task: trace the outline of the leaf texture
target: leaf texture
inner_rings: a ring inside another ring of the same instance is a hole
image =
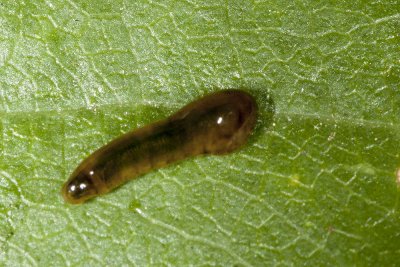
[[[400,245],[399,180],[396,184],[396,172],[400,167],[400,55],[399,51],[400,7],[397,1],[198,1],[139,1],[119,0],[17,1],[5,0],[0,5],[0,266],[147,266],[151,265],[184,266],[301,266],[394,266],[400,262]],[[79,206],[65,204],[59,194],[61,186],[78,163],[91,152],[120,134],[167,116],[182,106],[206,93],[226,88],[247,88],[258,99],[261,109],[257,130],[246,147],[234,154],[194,158],[151,172],[111,193]],[[273,99],[275,112],[272,124],[268,116],[269,98]]]

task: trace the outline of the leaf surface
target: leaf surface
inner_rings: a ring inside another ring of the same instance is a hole
[[[0,265],[17,266],[159,265],[280,266],[321,265],[393,266],[400,261],[399,200],[400,178],[395,176],[400,167],[400,54],[399,50],[400,8],[398,1],[179,1],[107,1],[7,1],[0,2],[0,223]],[[193,158],[147,174],[104,196],[79,206],[65,205],[59,193],[61,186],[79,162],[97,148],[123,133],[167,116],[189,102],[207,93],[227,88],[245,88],[257,98],[261,111],[257,129],[246,147],[230,155]],[[274,117],[269,119],[269,99],[273,99]]]

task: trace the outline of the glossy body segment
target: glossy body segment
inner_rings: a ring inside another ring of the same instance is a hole
[[[202,154],[223,154],[231,152],[244,144],[254,128],[257,115],[257,106],[252,96],[240,90],[226,90],[208,95],[187,105],[171,116],[165,119],[127,133],[107,144],[93,153],[79,165],[62,188],[62,194],[67,203],[78,204],[98,195],[104,194],[130,180],[153,169],[162,167],[168,164],[185,158]]]

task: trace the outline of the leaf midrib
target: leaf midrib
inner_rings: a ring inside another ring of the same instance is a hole
[[[56,109],[41,110],[37,111],[28,110],[6,111],[0,111],[0,117],[13,116],[22,116],[28,114],[30,118],[36,115],[59,116],[63,117],[63,114],[71,114],[85,111],[94,113],[113,108],[124,109],[129,110],[146,106],[162,109],[171,110],[171,112],[178,109],[184,105],[178,102],[167,102],[145,101],[145,103],[134,104],[130,103],[115,103],[98,105],[93,105],[93,107],[84,107]],[[352,117],[346,117],[338,115],[330,115],[314,113],[309,113],[286,111],[281,111],[277,110],[274,116],[277,118],[299,118],[300,120],[309,119],[315,119],[329,124],[354,125],[371,128],[377,128],[388,129],[394,131],[400,131],[400,122],[388,122],[376,120],[369,120]]]

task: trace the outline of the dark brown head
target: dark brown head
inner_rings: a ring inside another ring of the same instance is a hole
[[[94,184],[93,183],[93,170],[88,173],[81,171],[76,174],[72,174],[68,181],[64,185],[61,192],[63,197],[65,201],[71,204],[78,204],[82,203],[91,198],[97,195],[98,193]]]

